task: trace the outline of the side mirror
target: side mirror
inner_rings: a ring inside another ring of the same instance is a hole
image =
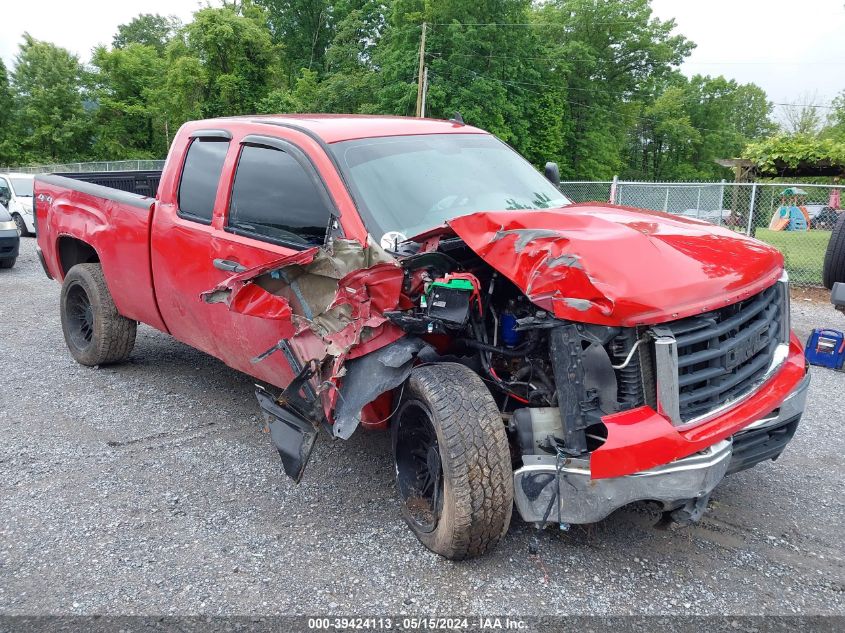
[[[560,187],[560,174],[558,165],[554,162],[547,162],[544,169],[544,174],[547,179],[556,187]]]

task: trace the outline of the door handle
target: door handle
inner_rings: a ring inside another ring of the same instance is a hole
[[[214,267],[222,271],[237,273],[245,272],[247,269],[246,267],[234,261],[221,259],[214,259],[213,262]]]

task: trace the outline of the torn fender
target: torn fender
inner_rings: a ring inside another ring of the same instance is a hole
[[[519,287],[532,302],[560,318],[599,325],[626,326],[657,323],[682,318],[744,299],[777,281],[783,268],[783,257],[776,249],[730,230],[688,218],[609,205],[583,204],[556,209],[481,212],[448,220],[449,227],[485,261]]]
[[[360,422],[361,409],[380,394],[397,386],[407,378],[414,355],[423,344],[413,341],[403,342],[405,333],[384,318],[384,311],[395,310],[402,300],[403,270],[393,258],[373,242],[364,246],[353,240],[336,240],[325,248],[312,248],[232,276],[214,288],[202,294],[202,300],[211,303],[223,303],[232,311],[254,317],[273,320],[279,323],[280,344],[256,354],[252,362],[259,362],[283,348],[290,349],[301,367],[312,361],[323,368],[323,375],[315,379],[313,386],[322,397],[325,414],[340,421],[334,428],[335,436],[348,438]],[[283,422],[279,429],[288,430],[291,425]],[[331,416],[336,405],[339,413]]]
[[[403,273],[397,262],[377,245],[371,243],[364,246],[353,240],[336,240],[326,248],[311,248],[234,275],[200,296],[206,303],[225,303],[230,310],[241,314],[280,322],[280,338],[292,338],[310,331],[324,342],[326,350],[315,360],[322,361],[327,356],[340,356],[348,352],[361,341],[365,331],[377,328],[386,322],[382,312],[396,308],[400,300]]]
[[[398,340],[385,347],[357,359],[346,362],[346,373],[340,388],[338,402],[335,409],[333,434],[337,437],[348,439],[361,422],[361,412],[364,406],[382,394],[398,387],[409,377],[417,354],[426,346],[423,341],[414,337],[407,337]]]
[[[251,287],[255,280],[272,271],[299,264],[306,264],[312,262],[320,250],[315,247],[264,264],[233,275],[222,282],[212,289],[201,294],[201,299],[207,303],[225,303],[233,311],[263,318],[274,318],[278,308],[271,308],[269,304],[265,304],[266,312],[262,312],[261,306],[256,307],[247,312],[250,301],[258,293],[253,289],[247,292],[247,296],[240,299],[237,297],[245,287]]]

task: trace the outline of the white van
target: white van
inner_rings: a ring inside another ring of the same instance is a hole
[[[34,176],[30,174],[8,173],[1,173],[0,178],[0,203],[5,206],[15,222],[22,236],[34,235],[36,230],[34,215],[33,196],[33,182]]]

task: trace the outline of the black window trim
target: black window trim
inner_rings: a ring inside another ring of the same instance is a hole
[[[227,146],[227,156],[230,149],[232,134],[224,130],[197,130],[189,136],[190,140],[183,159],[180,171],[179,181],[176,192],[176,215],[181,218],[186,220],[207,226],[211,226],[213,221],[215,208],[212,208],[211,218],[207,219],[182,210],[181,205],[181,192],[182,182],[187,161],[191,148],[196,140],[208,140],[214,142],[225,142]],[[218,179],[218,190],[223,172],[221,168],[221,173]]]
[[[220,129],[204,129],[200,130],[197,130],[191,133],[189,137],[192,139],[198,138],[207,139],[211,139],[232,140],[232,133],[226,130]]]
[[[333,225],[338,224],[339,212],[325,182],[320,175],[314,163],[302,149],[293,143],[281,138],[256,134],[251,134],[244,137],[239,144],[238,159],[230,185],[229,198],[224,227],[225,232],[301,251],[316,247],[313,245],[308,245],[269,236],[229,225],[231,198],[236,179],[242,153],[245,146],[262,147],[284,152],[293,157],[310,179],[328,212],[330,217],[323,243],[320,247],[325,246],[334,235]]]

